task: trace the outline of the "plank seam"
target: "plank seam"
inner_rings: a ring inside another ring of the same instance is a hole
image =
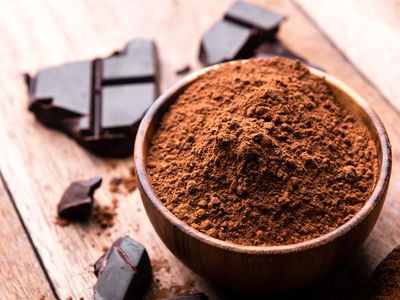
[[[31,246],[36,257],[48,283],[53,295],[55,299],[60,300],[59,296],[58,296],[54,285],[52,281],[47,272],[42,259],[31,237],[27,228],[17,207],[16,203],[8,186],[2,172],[0,170],[0,182],[3,184],[7,194],[17,215],[19,220]]]
[[[393,109],[398,116],[400,116],[400,112],[392,103],[381,91],[376,84],[369,79],[356,65],[352,63],[352,62],[342,50],[336,46],[336,45],[326,32],[320,27],[314,18],[299,4],[298,4],[296,0],[289,0],[298,10],[314,27],[327,41],[339,54],[344,60],[350,64],[357,74],[373,88],[379,96],[381,98]]]

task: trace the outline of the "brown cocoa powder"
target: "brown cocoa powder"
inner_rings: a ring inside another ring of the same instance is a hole
[[[333,230],[347,221],[358,212],[373,191],[377,169],[377,150],[366,127],[358,116],[352,114],[339,103],[325,81],[313,75],[299,62],[280,58],[254,60],[244,63],[226,64],[203,75],[183,91],[162,118],[153,138],[148,155],[148,167],[152,184],[158,197],[171,212],[195,229],[213,237],[244,245],[276,245],[296,243],[320,236]]]

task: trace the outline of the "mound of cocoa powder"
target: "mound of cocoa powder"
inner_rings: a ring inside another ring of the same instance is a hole
[[[299,62],[280,58],[252,60],[246,63],[226,64],[203,75],[180,94],[176,101],[164,115],[154,135],[148,155],[148,166],[151,180],[157,195],[169,210],[192,227],[212,237],[245,245],[277,245],[295,243],[317,237],[334,229],[346,222],[360,209],[373,190],[377,171],[377,150],[366,127],[359,118],[348,111],[339,103],[325,82],[313,75]]]

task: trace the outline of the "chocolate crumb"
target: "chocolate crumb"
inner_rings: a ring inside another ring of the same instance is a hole
[[[176,75],[184,75],[190,72],[191,70],[191,69],[190,65],[186,65],[181,68],[177,70],[176,70],[175,74],[176,72]]]
[[[109,184],[109,190],[113,193],[119,192],[118,191],[120,186],[123,182],[123,178],[119,177],[115,177],[113,178],[112,178]]]
[[[109,190],[113,193],[128,194],[135,190],[137,187],[137,181],[135,173],[135,169],[133,164],[132,163],[129,167],[129,174],[121,177],[118,177],[112,178],[109,184]]]

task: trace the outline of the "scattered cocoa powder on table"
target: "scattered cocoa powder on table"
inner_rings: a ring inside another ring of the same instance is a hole
[[[366,127],[359,117],[346,110],[337,100],[324,80],[313,75],[300,62],[279,58],[254,60],[243,63],[226,64],[203,75],[183,91],[162,118],[153,138],[148,155],[148,167],[152,184],[158,197],[171,212],[195,229],[213,237],[244,245],[278,245],[296,243],[320,236],[333,230],[347,221],[358,212],[373,191],[377,170],[377,150]]]

